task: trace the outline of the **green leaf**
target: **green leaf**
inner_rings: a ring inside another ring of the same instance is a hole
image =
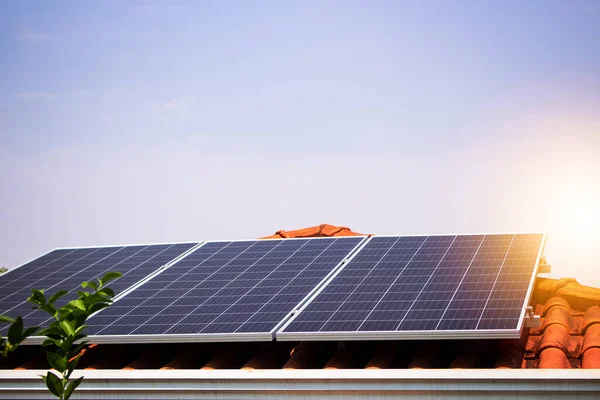
[[[106,285],[109,282],[119,278],[122,276],[122,273],[114,271],[113,272],[109,272],[104,275],[100,280],[100,281],[102,285]]]
[[[85,312],[87,313],[82,313],[75,316],[71,321],[76,332],[78,328],[84,324],[89,316],[89,312]]]
[[[98,289],[98,285],[97,283],[92,281],[88,282],[89,281],[85,281],[81,283],[82,288],[92,287],[95,291],[96,290]]]
[[[44,380],[45,380],[46,385],[51,393],[57,397],[60,397],[63,392],[64,389],[62,381],[58,376],[53,373],[49,371],[48,372]]]
[[[111,288],[107,287],[105,287],[98,291],[99,294],[102,294],[107,296],[111,298],[115,296],[114,292]]]
[[[91,315],[92,314],[105,308],[109,306],[111,304],[101,303],[96,303],[91,306],[88,311]]]
[[[72,358],[68,364],[67,374],[70,375],[76,367],[79,361],[83,355],[84,354],[80,353],[78,354]]]
[[[55,315],[57,310],[56,309],[52,304],[48,303],[46,304],[41,305],[38,307],[37,308],[46,312],[50,315],[53,316]]]
[[[64,339],[61,345],[60,346],[61,350],[63,350],[67,354],[72,347],[72,346],[75,340],[73,336],[69,336],[68,338]]]
[[[74,329],[70,321],[64,320],[60,322],[60,325],[63,329],[68,335],[72,335],[75,333],[74,330]]]
[[[82,334],[80,333],[89,326],[86,325],[81,325],[75,329],[75,332],[78,336],[78,334]]]
[[[24,339],[34,334],[39,328],[37,325],[36,327],[31,327],[24,330],[22,337]]]
[[[31,302],[33,302],[41,305],[46,304],[46,299],[44,294],[44,290],[38,290],[31,287],[32,295],[28,300]]]
[[[43,347],[54,346],[58,346],[57,342],[61,343],[60,342],[60,341],[56,339],[52,338],[48,338],[47,340],[46,338],[42,344]]]
[[[48,303],[50,303],[52,304],[62,297],[68,293],[68,291],[66,290],[60,290],[49,298]]]
[[[15,319],[7,316],[1,315],[0,316],[0,322],[13,323],[15,322]]]
[[[67,368],[67,362],[66,357],[65,357],[53,352],[47,352],[47,360],[51,368],[53,368],[61,372],[65,371]]]
[[[23,332],[23,320],[20,315],[10,326],[7,335],[9,344],[16,345],[22,341],[21,337]]]
[[[87,341],[81,341],[81,342],[76,345],[78,346],[73,347],[70,351],[69,353],[70,357],[73,357],[77,355],[82,355],[80,354],[79,354],[86,346],[89,342]],[[78,340],[80,339],[82,338],[78,338]]]
[[[58,309],[57,312],[58,316],[56,317],[59,321],[64,319],[68,319],[76,312],[81,312],[81,310],[70,304],[66,304],[66,305]]]
[[[66,387],[64,392],[63,399],[68,400],[72,394],[75,389],[80,385],[84,377],[83,376],[79,378],[69,382]]]
[[[94,293],[87,297],[86,297],[84,301],[88,305],[100,302],[106,302],[111,301],[107,299],[102,295],[98,293]]]
[[[67,303],[83,311],[86,311],[86,306],[83,300],[79,299],[77,299]]]
[[[52,325],[47,328],[43,329],[39,332],[40,335],[49,336],[60,336],[64,333],[63,332],[58,323]]]

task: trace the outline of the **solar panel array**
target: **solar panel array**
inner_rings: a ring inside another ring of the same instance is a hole
[[[47,314],[31,310],[32,305],[26,302],[31,287],[44,288],[50,293],[65,289],[71,291],[62,301],[74,299],[82,281],[94,279],[109,271],[121,271],[125,276],[110,284],[117,294],[128,291],[111,306],[90,318],[87,333],[97,342],[261,340],[320,340],[330,339],[349,340],[395,338],[518,337],[545,239],[544,234],[490,234],[484,235],[410,236],[388,236],[258,240],[66,249],[55,250],[0,277],[0,313],[12,316],[23,315],[27,325],[45,324],[48,320]]]
[[[110,271],[119,271],[123,273],[123,277],[111,283],[111,287],[118,294],[130,287],[189,250],[198,243],[175,244],[65,249],[57,249],[5,274],[0,276],[0,315],[18,316],[22,315],[26,324],[30,326],[41,324],[48,320],[48,314],[42,311],[32,309],[33,305],[25,300],[32,294],[29,288],[44,289],[51,294],[59,290],[67,290],[71,292],[61,299],[61,303],[75,299],[77,290],[79,290],[81,282],[93,280]]]
[[[458,331],[519,330],[527,295],[543,241],[544,236],[539,234],[418,236],[412,237],[373,237],[323,290],[276,336],[283,340],[326,337],[344,338],[377,337],[373,332],[379,333],[383,337],[390,332],[394,334],[414,331],[444,334]]]
[[[93,335],[109,336],[122,335],[136,336],[143,335],[191,335],[208,336],[213,335],[224,340],[226,335],[243,336],[239,334],[264,333],[259,339],[271,340],[271,331],[329,274],[334,270],[363,239],[358,237],[342,238],[208,242],[171,267],[89,320],[89,333]]]

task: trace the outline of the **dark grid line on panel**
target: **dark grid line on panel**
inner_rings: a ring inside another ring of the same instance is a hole
[[[0,301],[4,300],[6,294],[1,290],[8,286],[18,286],[18,281],[23,279],[48,265],[57,261],[73,252],[73,249],[57,249],[59,250],[54,250],[17,268],[0,275]]]
[[[392,250],[393,244],[373,266],[371,269],[359,283],[349,295],[347,298],[342,301],[342,302],[326,321],[323,325],[326,326],[334,315],[339,312],[346,302],[348,298],[349,298],[354,294],[356,289],[366,280],[373,271],[382,261],[385,257]],[[396,281],[398,277],[396,277],[392,284]],[[396,244],[399,239],[398,239],[393,243]],[[418,251],[423,244],[416,250]]]
[[[42,324],[50,320],[45,312],[38,310],[32,310],[32,305],[26,301],[32,287],[45,290],[49,295],[58,290],[66,290],[70,292],[59,300],[59,306],[77,297],[76,291],[80,289],[81,282],[93,280],[110,271],[118,271],[123,273],[123,277],[110,283],[110,287],[118,294],[127,289],[190,249],[198,243],[182,243],[178,244],[83,248],[68,250],[57,250],[62,256],[27,274],[28,279],[11,281],[13,285],[5,283],[4,288],[12,291],[15,301],[1,303],[5,306],[11,308],[2,312],[17,315],[23,315],[26,322],[35,325]],[[46,255],[39,258],[44,259]]]
[[[483,240],[472,262],[464,275],[453,296],[436,326],[436,330],[475,330],[481,314],[484,310],[485,302],[492,290],[493,283],[509,252],[514,235],[486,235]]]
[[[235,277],[235,278],[228,283],[220,290],[206,300],[201,304],[195,308],[184,317],[175,323],[176,324],[164,333],[168,334],[177,324],[182,322],[187,317],[194,314],[198,310],[213,299],[220,293],[221,293],[226,289],[240,277]],[[204,326],[198,333],[202,333],[209,325],[213,324],[218,320],[239,301],[241,297],[226,307],[223,311],[216,313],[212,320],[208,319]],[[259,258],[251,264],[240,273],[240,276],[242,275],[274,251],[284,242],[282,241],[276,244],[276,245],[266,252]],[[251,289],[245,293],[241,295],[242,297],[248,293]],[[255,242],[251,247],[258,242]]]
[[[206,244],[195,251],[177,264],[177,269],[182,270],[188,269],[188,271],[177,277],[174,282],[163,283],[162,279],[171,276],[170,270],[166,271],[161,275],[146,283],[125,298],[114,304],[109,311],[107,310],[89,320],[89,334],[98,334],[109,332],[114,335],[129,334],[136,330],[139,326],[153,319],[161,310],[174,306],[176,302],[189,294],[213,275],[217,273],[233,260],[233,259],[206,275],[202,275],[201,281],[194,284],[191,288],[182,292],[181,296],[174,297],[167,297],[167,289],[181,279],[196,278],[191,276],[193,269],[189,269],[189,264],[197,260],[201,262],[193,267],[199,268],[235,242],[216,242]],[[155,306],[150,306],[153,298],[165,298],[165,305],[158,301],[154,300]],[[102,322],[104,317],[111,317],[108,324]],[[158,283],[158,291],[148,289]],[[148,316],[140,321],[139,316]],[[239,256],[250,247],[243,249]],[[135,323],[135,318],[139,319],[139,323]],[[140,301],[136,300],[139,295]],[[166,296],[157,296],[162,294]],[[140,308],[136,307],[138,303]],[[117,316],[121,318],[113,318]]]
[[[539,235],[516,235],[511,245],[511,249],[496,280],[485,307],[478,322],[477,329],[505,329],[519,323],[523,310],[523,299],[526,295],[531,283],[533,272],[530,265],[535,265],[543,237]]]
[[[324,242],[311,241],[301,248],[306,251],[309,246],[319,245],[315,257],[304,260],[304,264],[299,264],[299,272],[288,278],[289,282],[279,290],[238,328],[235,332],[251,332],[257,329],[266,329],[268,325],[273,328],[281,322],[283,318],[323,280],[335,266],[339,264],[356,246],[361,240],[356,238],[351,240],[338,238]],[[279,270],[293,263],[295,257],[302,258],[302,253],[300,249],[289,257],[268,276],[273,276],[278,273],[288,275],[288,271]]]
[[[407,313],[412,303],[418,295],[421,289],[421,285],[427,280],[432,272],[439,254],[445,253],[454,237],[423,237],[420,245],[403,266],[399,264],[397,276],[382,294],[377,294],[381,298],[374,303],[368,315],[364,316],[363,321],[361,314],[351,316],[359,321],[358,327],[356,321],[349,324],[346,320],[346,315],[350,315],[351,309],[345,309],[346,313],[332,318],[337,321],[332,324],[323,326],[323,331],[352,329],[358,331],[387,330],[393,330],[397,324]],[[393,267],[398,264],[392,259],[387,263],[388,267]],[[412,239],[401,238],[400,242]],[[389,306],[392,301],[393,307]]]
[[[286,330],[290,331],[351,331],[362,330],[366,318],[381,318],[378,307],[386,305],[389,298],[395,299],[395,312],[405,298],[398,298],[398,292],[410,291],[410,285],[406,284],[415,278],[411,264],[427,244],[428,237],[374,237],[366,245],[344,268],[298,316]],[[385,310],[388,319],[397,318],[390,310]],[[429,256],[425,253],[422,261],[426,262]],[[409,275],[405,278],[399,278],[405,274]]]
[[[406,268],[414,259],[425,244],[429,238],[426,238],[421,244],[417,250],[410,259],[407,264],[394,279],[391,284],[381,297],[377,302],[373,308],[361,323],[356,330],[360,330],[364,324],[369,318],[381,303],[390,290],[396,283],[406,269]],[[390,247],[390,251],[391,249],[393,247]],[[380,263],[378,262],[377,266]],[[388,254],[386,251],[386,255]]]
[[[456,291],[462,278],[470,266],[483,239],[483,236],[456,236],[437,264],[435,269],[412,304],[409,310],[394,330],[433,330],[445,310],[446,306]]]
[[[66,278],[62,278],[61,274],[69,267],[87,259],[92,257],[100,249],[82,249],[77,250],[72,253],[76,258],[72,261],[52,271],[40,271],[41,276],[33,276],[33,278],[21,283],[22,285],[20,290],[14,293],[15,300],[16,304],[3,312],[10,316],[23,315],[26,322],[33,324],[42,323],[48,319],[47,313],[37,310],[31,312],[33,305],[25,300],[31,293],[30,288],[45,289],[52,289],[57,284],[63,282]],[[33,313],[37,313],[37,318],[29,318]],[[48,263],[47,267],[51,267]],[[3,302],[3,304],[11,304]]]
[[[283,333],[312,333],[361,332],[450,331],[488,329],[517,329],[518,324],[543,238],[541,234],[473,235],[410,237],[373,237],[319,294],[283,329]]]
[[[451,304],[455,297],[466,276],[474,262],[487,236],[484,236],[477,248],[477,249],[473,255],[472,259],[470,260],[469,264],[462,275],[460,281],[456,287],[443,312],[435,327],[436,331],[438,329]]]
[[[399,330],[401,325],[407,318],[410,314],[416,304],[427,286],[444,260],[457,238],[455,235],[450,244],[442,256],[434,269],[425,283],[417,296],[413,302],[410,306],[406,313],[396,327],[395,330]],[[430,317],[429,320],[434,319]],[[408,319],[411,320],[411,318]]]
[[[295,251],[288,257],[276,268],[268,274],[245,294],[244,296],[251,290],[256,288],[270,276],[277,271],[280,266],[285,264],[289,260],[296,254],[305,247],[305,245],[309,242],[305,242],[300,248]],[[269,304],[270,300],[262,306],[243,322],[234,332],[238,332],[246,324],[256,315]],[[295,278],[308,268],[308,266],[312,264],[312,260],[297,274],[292,277],[289,282],[275,293],[273,297],[277,296],[281,292],[286,289]],[[334,242],[333,240],[321,253],[321,254],[329,248]],[[232,307],[239,303],[243,299],[241,298],[232,305]],[[231,307],[223,312],[223,313],[227,312]]]
[[[325,238],[319,239],[280,240],[229,242],[209,242],[123,298],[90,320],[90,333],[100,335],[137,335],[222,334],[269,332],[290,312],[361,242],[363,238]]]
[[[49,271],[45,271],[41,268],[52,268],[55,275],[68,266],[94,253],[97,249],[80,249],[68,252],[57,259],[51,260],[35,270],[29,272],[24,275],[14,279],[14,275],[19,272],[22,268],[26,268],[26,266],[21,267],[4,275],[1,279],[7,281],[2,287],[2,292],[1,304],[6,305],[5,300],[12,296],[21,295],[26,297],[31,293],[29,287],[40,287],[40,285],[47,281]],[[58,264],[60,260],[66,258],[67,263],[63,265]],[[5,313],[13,308],[1,307]],[[14,292],[17,288],[22,290],[22,292]],[[28,264],[34,263],[38,260],[35,260]],[[68,257],[70,254],[75,258]]]
[[[513,235],[501,265],[496,275],[494,282],[490,291],[487,297],[486,301],[480,314],[476,325],[475,324],[475,328],[476,330],[479,326],[484,312],[488,305],[490,299],[493,293],[493,291],[497,283],[499,277],[501,273],[509,254],[510,254],[511,248],[514,242],[515,236],[516,235]]]

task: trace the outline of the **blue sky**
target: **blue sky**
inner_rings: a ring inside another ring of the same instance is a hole
[[[257,237],[282,229],[293,229],[323,223],[345,225],[362,232],[389,234],[530,231],[548,231],[547,254],[557,276],[576,276],[581,282],[598,286],[596,249],[600,240],[600,110],[600,6],[596,1],[432,2],[276,2],[40,2],[1,2],[0,8],[0,264],[11,268],[57,246]]]

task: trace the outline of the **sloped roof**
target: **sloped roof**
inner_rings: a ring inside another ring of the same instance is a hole
[[[519,340],[444,340],[356,342],[299,342],[158,344],[132,345],[89,345],[79,363],[79,368],[92,369],[330,369],[442,368],[528,368],[600,368],[600,289],[581,285],[573,279],[557,279],[538,278],[532,300],[534,311],[543,318],[540,329],[531,329]],[[288,238],[330,236],[364,236],[348,228],[324,224],[318,226],[290,231],[280,231],[264,238]],[[0,368],[33,369],[46,367],[44,355],[37,346],[22,346],[14,357],[0,365]]]

